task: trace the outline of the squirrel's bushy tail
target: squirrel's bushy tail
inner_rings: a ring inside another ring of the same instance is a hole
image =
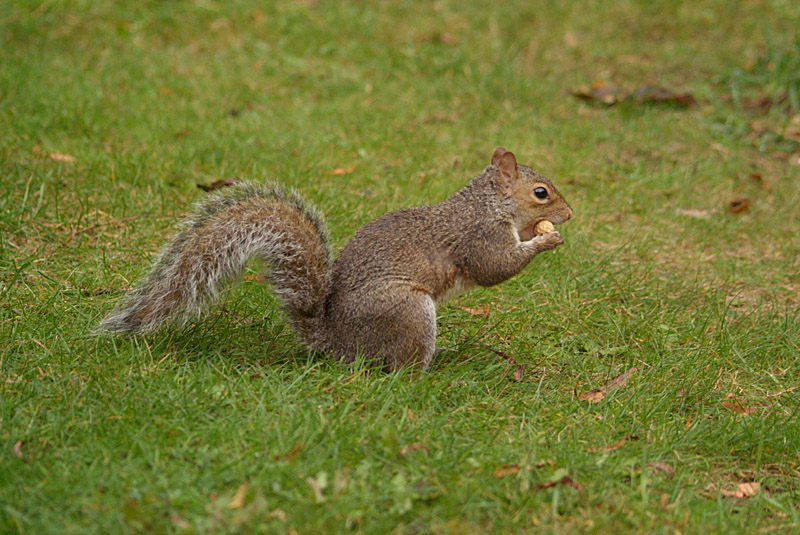
[[[267,265],[267,274],[275,293],[282,301],[291,321],[305,342],[312,345],[321,332],[321,320],[329,284],[330,252],[327,231],[320,214],[305,204],[299,195],[275,185],[260,186],[242,183],[224,189],[197,203],[193,214],[181,224],[179,233],[164,247],[149,273],[98,326],[97,332],[149,332],[169,320],[183,322],[200,313],[206,303],[215,299],[223,284],[239,276],[248,260],[259,256]]]

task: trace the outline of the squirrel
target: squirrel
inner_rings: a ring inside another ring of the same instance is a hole
[[[304,346],[350,363],[360,354],[373,363],[393,371],[405,366],[428,367],[436,351],[436,309],[449,299],[473,287],[497,285],[518,273],[540,252],[552,250],[564,243],[558,230],[535,236],[534,227],[543,220],[558,225],[571,218],[574,212],[550,180],[526,166],[517,164],[514,154],[498,146],[485,170],[459,191],[441,203],[388,213],[362,227],[332,262],[327,230],[320,213],[305,203],[298,194],[275,184],[259,185],[242,182],[216,192],[196,204],[193,213],[180,224],[178,234],[163,248],[150,271],[97,326],[97,333],[151,332],[168,320],[183,322],[200,314],[203,306],[216,298],[222,286],[240,276],[248,260],[258,256],[268,265],[266,276]]]

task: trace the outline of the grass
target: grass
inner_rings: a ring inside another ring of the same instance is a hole
[[[6,2],[0,18],[0,483],[0,532],[7,533],[683,533],[790,533],[800,527],[800,464],[798,271],[800,199],[797,135],[797,8],[790,2],[489,3],[167,2]],[[331,362],[308,354],[296,343],[268,290],[247,279],[193,325],[140,338],[94,338],[90,330],[132,282],[200,193],[195,184],[230,176],[280,179],[324,210],[337,248],[361,225],[389,210],[443,199],[480,171],[500,143],[555,181],[577,213],[563,228],[566,244],[500,287],[472,291],[440,311],[440,344],[449,347],[420,379]],[[569,91],[595,80],[630,88],[650,83],[692,93],[700,104],[687,109],[627,103],[608,108],[576,100]],[[583,398],[635,366],[629,380],[593,404]],[[761,97],[775,106],[747,106]],[[468,312],[486,306],[488,317]]]

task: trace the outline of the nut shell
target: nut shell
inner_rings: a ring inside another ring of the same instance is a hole
[[[555,231],[555,227],[551,222],[546,220],[542,220],[535,225],[534,230],[534,234],[538,236],[541,235],[550,233]]]

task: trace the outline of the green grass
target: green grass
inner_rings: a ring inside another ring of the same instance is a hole
[[[791,533],[800,528],[800,319],[798,315],[800,190],[797,90],[799,8],[792,2],[422,2],[35,2],[4,0],[0,15],[0,533],[665,533]],[[194,184],[231,176],[277,180],[294,187],[325,212],[337,249],[363,224],[391,209],[440,201],[482,170],[500,143],[555,181],[577,214],[562,230],[567,243],[503,285],[467,294],[440,310],[440,344],[447,347],[421,379],[340,364],[309,355],[296,343],[268,290],[249,279],[231,290],[195,324],[139,338],[94,338],[90,329],[140,274],[179,218],[201,194]],[[576,100],[570,91],[596,80],[631,89],[649,83],[692,93],[700,104],[689,109],[628,103],[608,108]],[[581,398],[634,366],[638,371],[596,405]],[[754,496],[729,496],[747,481],[761,484]],[[749,211],[731,214],[729,202],[749,200]],[[756,110],[746,102],[762,97],[777,104]],[[488,318],[463,310],[487,306]]]

